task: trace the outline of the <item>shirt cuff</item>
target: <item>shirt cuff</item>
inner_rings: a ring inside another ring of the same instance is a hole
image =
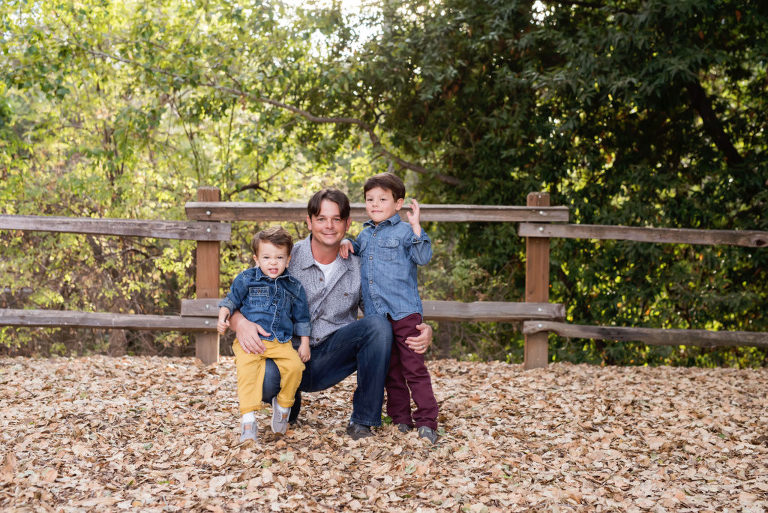
[[[232,301],[228,298],[224,297],[217,305],[219,308],[224,307],[228,309],[229,309],[231,315],[236,309],[237,309],[233,301]]]
[[[299,336],[310,336],[311,332],[311,326],[309,322],[302,322],[298,323],[294,323],[294,335]]]

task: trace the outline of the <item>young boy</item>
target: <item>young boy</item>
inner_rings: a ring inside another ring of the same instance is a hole
[[[233,344],[237,376],[237,384],[240,412],[242,416],[240,441],[258,440],[258,430],[254,412],[262,408],[262,392],[265,370],[265,358],[273,359],[279,368],[281,377],[281,391],[272,401],[273,411],[271,425],[273,432],[285,434],[287,428],[288,418],[305,367],[304,363],[310,359],[309,337],[310,333],[310,317],[306,295],[301,283],[286,270],[293,244],[290,234],[281,227],[274,227],[257,233],[253,238],[251,245],[256,265],[240,273],[235,279],[228,294],[219,304],[218,332],[223,334],[229,326],[229,316],[238,309],[244,317],[262,327],[266,349],[262,354],[245,353],[236,339]],[[299,336],[301,341],[297,352],[291,343],[293,335]]]
[[[403,223],[398,212],[402,208],[405,194],[405,186],[400,178],[390,173],[382,173],[369,178],[364,185],[366,211],[370,218],[352,245],[352,251],[360,256],[363,304],[366,315],[377,314],[387,316],[393,328],[394,340],[385,388],[387,393],[387,413],[401,432],[406,432],[416,426],[419,436],[436,443],[438,406],[432,389],[430,376],[422,355],[416,353],[405,344],[406,337],[420,335],[415,326],[422,323],[422,306],[417,287],[417,265],[426,265],[432,257],[431,241],[420,225],[420,209],[416,200],[411,200],[411,210],[408,214],[409,224]],[[346,257],[350,241],[343,241],[341,254]],[[411,416],[411,395],[417,408]]]

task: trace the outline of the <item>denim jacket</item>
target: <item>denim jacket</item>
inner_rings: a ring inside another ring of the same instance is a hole
[[[238,309],[248,321],[257,323],[272,335],[268,338],[283,343],[291,341],[293,335],[310,336],[310,318],[306,295],[301,283],[286,270],[275,279],[268,278],[257,266],[241,272],[235,279],[227,296],[219,302],[218,306],[228,308],[231,313]]]
[[[422,304],[418,293],[417,274],[417,265],[426,265],[432,257],[431,239],[422,229],[421,237],[416,237],[410,225],[402,221],[398,213],[375,226],[371,220],[364,223],[364,229],[353,243],[355,254],[360,255],[363,303],[366,314],[375,313],[390,316],[395,321],[414,313],[422,314]]]

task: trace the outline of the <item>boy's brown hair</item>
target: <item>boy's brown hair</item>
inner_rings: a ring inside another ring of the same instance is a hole
[[[258,255],[259,244],[262,241],[268,242],[277,247],[283,248],[283,247],[287,248],[288,255],[291,254],[293,243],[291,235],[281,226],[276,226],[261,231],[255,234],[252,240],[251,245],[254,255]]]
[[[379,187],[385,190],[392,192],[395,201],[396,201],[405,197],[406,189],[402,180],[397,176],[389,172],[385,172],[373,176],[367,179],[364,185],[364,194],[374,188]]]

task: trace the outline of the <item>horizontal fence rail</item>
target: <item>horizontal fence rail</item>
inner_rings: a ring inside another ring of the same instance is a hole
[[[639,227],[568,224],[552,224],[520,223],[517,235],[525,237],[625,240],[654,243],[673,243],[703,245],[729,245],[751,247],[768,247],[768,232],[758,231],[708,230]]]
[[[526,321],[523,325],[523,334],[530,334],[548,331],[553,332],[563,337],[621,341],[638,341],[649,345],[666,346],[676,346],[681,345],[706,347],[751,346],[768,348],[768,333],[762,332],[728,331],[717,331],[686,329],[662,329],[627,327],[577,325],[558,322],[544,321]]]
[[[447,301],[423,300],[423,314],[425,319],[441,321],[497,321],[501,322],[520,321],[531,319],[546,319],[559,320],[565,317],[565,305],[550,303],[479,302],[466,303]],[[181,312],[181,316],[217,317],[219,299],[183,299]]]
[[[427,204],[420,204],[421,221],[456,222],[567,222],[569,218],[568,208],[560,206],[547,207],[497,206]],[[305,221],[307,213],[307,203],[285,203],[227,202],[188,202],[185,206],[187,217],[194,220],[207,221]],[[368,218],[363,203],[352,203],[350,217],[354,221],[366,221]],[[401,217],[406,220],[406,205],[401,212]]]
[[[0,215],[0,230],[14,230],[59,232],[85,234],[157,238],[166,239],[210,241],[229,241],[231,236],[231,225],[226,223],[204,223],[188,221],[136,220],[130,219],[98,218],[75,218],[48,216]]]
[[[459,222],[518,222],[518,235],[526,238],[526,302],[490,302],[423,301],[424,319],[442,321],[521,322],[526,340],[525,368],[545,366],[547,362],[547,332],[570,338],[642,342],[649,345],[740,346],[768,347],[768,333],[758,332],[663,329],[565,324],[565,305],[548,302],[549,274],[549,238],[565,238],[623,240],[651,243],[666,243],[768,247],[768,232],[661,228],[568,224],[568,207],[551,207],[547,193],[530,193],[527,206],[421,205],[422,221]],[[231,221],[305,221],[306,203],[244,203],[220,202],[218,189],[210,187],[198,189],[198,201],[185,204],[188,221],[69,218],[64,217],[0,215],[0,230],[21,230],[157,238],[198,241],[196,287],[197,295],[203,299],[182,299],[181,315],[148,315],[69,311],[0,309],[0,325],[34,327],[58,327],[196,332],[196,353],[206,364],[218,361],[218,337],[216,333],[216,319],[218,312],[220,242],[231,240]],[[367,220],[364,204],[352,204],[351,218],[356,221]],[[534,356],[529,355],[529,345],[534,346],[534,336],[539,343]],[[407,206],[400,215],[406,219]]]
[[[24,309],[0,309],[0,325],[31,327],[62,327],[85,328],[154,330],[161,331],[216,331],[216,322],[208,318],[161,315],[121,314],[97,312],[67,311]]]

